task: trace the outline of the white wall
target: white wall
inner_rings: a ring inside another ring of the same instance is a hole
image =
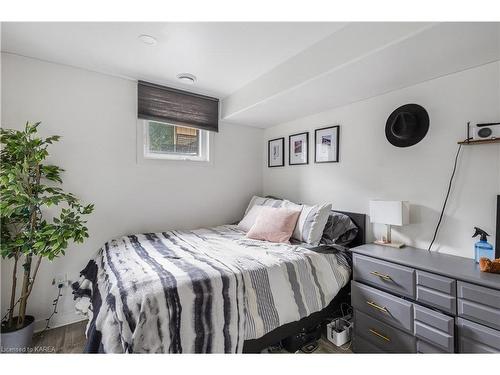
[[[67,170],[63,176],[65,189],[74,193],[85,202],[95,203],[95,211],[88,220],[90,238],[82,245],[70,246],[65,257],[43,264],[31,297],[28,311],[41,321],[48,316],[56,290],[50,284],[53,277],[68,275],[74,281],[87,262],[105,241],[127,234],[217,225],[236,221],[240,218],[251,195],[261,193],[263,158],[259,151],[263,141],[261,129],[222,123],[218,134],[213,135],[213,160],[209,164],[190,162],[157,161],[137,164],[136,159],[136,84],[131,81],[78,69],[2,53],[2,127],[21,128],[27,120],[42,121],[41,135],[59,134],[63,139],[50,149],[52,162]],[[70,288],[66,288],[59,312],[54,319],[54,325],[79,319],[75,314]],[[2,312],[4,312],[10,293],[10,262],[2,262]]]
[[[42,322],[48,314],[56,291],[50,284],[52,278],[66,275],[73,280],[98,248],[107,240],[129,233],[198,227],[232,222],[240,217],[250,196],[259,193],[282,196],[301,203],[332,202],[337,209],[368,213],[368,199],[408,199],[412,204],[411,223],[393,236],[417,247],[427,247],[445,194],[458,140],[464,138],[466,122],[498,121],[500,117],[500,63],[495,63],[437,79],[360,102],[279,125],[265,130],[222,123],[214,139],[213,163],[207,164],[164,162],[136,163],[136,85],[132,81],[2,53],[2,85],[1,96],[2,126],[20,128],[27,120],[42,121],[42,135],[59,134],[64,138],[51,149],[51,161],[66,169],[64,188],[97,207],[89,219],[90,239],[83,245],[71,246],[65,257],[44,263],[28,309]],[[474,240],[470,238],[474,224],[493,234],[496,196],[500,190],[500,145],[464,146],[449,204],[436,246],[439,251],[471,257]],[[341,124],[340,164],[314,164],[312,146],[309,165],[268,168],[265,154],[257,151],[267,148],[268,139],[310,130],[312,143],[313,130],[331,124]],[[395,148],[385,140],[384,127],[388,115],[398,106],[410,102],[420,103],[428,110],[431,121],[429,133],[421,143],[406,149]],[[68,287],[54,324],[60,324],[77,319]],[[2,262],[2,312],[9,297],[10,274],[8,262]],[[375,226],[375,235],[383,228]]]
[[[264,162],[263,186],[265,194],[285,197],[298,202],[332,202],[336,209],[367,213],[369,199],[409,200],[411,204],[411,225],[398,230],[394,237],[416,247],[426,248],[431,240],[445,194],[459,140],[464,140],[466,121],[477,122],[500,121],[500,63],[496,62],[392,92],[363,101],[278,125],[265,130],[265,141],[282,136],[286,137],[286,159],[288,159],[288,135],[310,130],[310,164],[303,166],[286,166],[282,168],[268,168]],[[437,251],[473,258],[473,226],[479,226],[491,234],[495,233],[495,218],[496,196],[500,191],[500,145],[463,146],[457,174],[444,219],[436,243]],[[430,129],[424,140],[411,148],[396,148],[386,141],[384,130],[387,118],[394,109],[406,103],[418,103],[426,108],[430,117]],[[340,163],[314,164],[313,129],[340,124]],[[369,240],[384,231],[383,227],[369,225]],[[490,242],[495,243],[492,235]]]

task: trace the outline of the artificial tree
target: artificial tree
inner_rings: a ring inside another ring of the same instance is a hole
[[[12,258],[14,263],[10,304],[8,311],[2,320],[2,332],[23,328],[25,323],[27,302],[32,290],[42,259],[52,260],[60,255],[64,255],[70,240],[80,244],[89,236],[83,217],[93,211],[93,204],[83,205],[73,194],[64,192],[57,184],[62,184],[61,174],[64,170],[54,165],[46,164],[45,160],[49,155],[47,147],[61,138],[57,135],[44,138],[38,136],[39,122],[31,123],[27,122],[23,130],[0,129],[1,157],[0,183],[1,245],[1,258]],[[17,276],[19,264],[23,269],[22,285],[19,296],[17,294]],[[18,315],[14,315],[18,305]]]

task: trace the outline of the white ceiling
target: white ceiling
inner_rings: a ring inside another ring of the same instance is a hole
[[[261,22],[221,23],[61,23],[48,22],[21,23],[2,23],[2,51],[8,52],[135,79],[141,79],[223,97],[228,95],[299,52],[342,27],[344,23],[265,23]],[[175,78],[183,72],[193,73],[197,78],[196,86],[185,86]],[[156,46],[148,46],[138,40],[140,34],[153,35],[158,41]]]
[[[222,118],[233,123],[248,124],[264,128],[379,95],[442,76],[492,62],[500,60],[500,23],[362,23],[352,23],[287,61],[223,100],[222,107]]]
[[[223,120],[264,128],[311,114],[357,101],[414,84],[500,59],[500,23],[378,23],[2,23],[2,51],[9,52],[135,79],[140,79],[216,96],[222,99],[221,116]],[[194,86],[185,86],[174,77],[184,71],[196,75],[198,80]],[[136,39],[141,34],[151,34],[159,40],[156,46],[147,46]]]

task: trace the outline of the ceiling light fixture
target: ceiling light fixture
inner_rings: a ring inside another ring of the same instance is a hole
[[[186,84],[190,84],[191,85],[195,83],[196,81],[196,76],[192,75],[194,74],[186,73],[180,73],[182,74],[178,74],[177,77],[180,81]]]
[[[157,40],[153,36],[144,34],[138,36],[138,39],[144,43],[144,44],[152,46],[157,44]]]

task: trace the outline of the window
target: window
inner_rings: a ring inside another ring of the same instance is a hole
[[[144,120],[144,157],[148,159],[165,159],[178,160],[209,161],[209,156],[208,148],[209,138],[208,131],[194,128],[179,126],[161,122]]]

